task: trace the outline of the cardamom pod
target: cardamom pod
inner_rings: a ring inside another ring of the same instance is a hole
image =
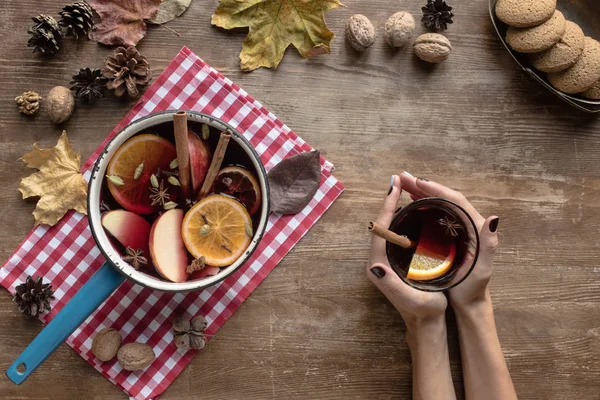
[[[245,230],[247,235],[252,238],[253,236],[253,231],[251,226],[247,223],[245,225]]]
[[[177,158],[173,160],[172,160],[169,166],[171,170],[172,169],[176,169],[178,166],[178,162]]]
[[[210,130],[208,126],[209,125],[203,124],[202,127],[202,137],[205,141],[208,140],[208,139],[210,135]]]
[[[150,180],[151,184],[154,188],[158,188],[159,186],[158,178],[157,178],[155,174],[152,174]]]
[[[176,177],[172,176],[169,176],[168,179],[168,181],[171,185],[176,186],[180,186],[180,182],[179,181]]]
[[[170,210],[175,208],[179,205],[178,204],[172,201],[170,201],[164,204],[164,209],[166,210]]]
[[[143,171],[144,167],[144,162],[143,162],[137,166],[135,171],[134,174],[134,180],[135,180],[139,179]]]
[[[107,179],[113,184],[117,186],[122,186],[124,185],[124,181],[119,176],[113,175],[106,175]]]
[[[202,237],[207,235],[210,231],[211,230],[210,225],[206,224],[202,226],[200,230],[200,236]]]

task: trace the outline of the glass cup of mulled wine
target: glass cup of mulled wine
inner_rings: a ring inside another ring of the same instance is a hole
[[[479,236],[477,228],[471,216],[460,206],[449,200],[441,198],[424,198],[412,202],[397,211],[388,229],[399,235],[405,236],[413,243],[408,249],[387,241],[386,246],[387,257],[391,267],[405,283],[417,289],[430,292],[447,290],[463,282],[475,267],[479,251]]]

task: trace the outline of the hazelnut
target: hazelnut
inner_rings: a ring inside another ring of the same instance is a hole
[[[450,41],[443,35],[436,33],[426,33],[418,36],[413,45],[415,55],[424,61],[432,63],[440,63],[449,57],[452,48]]]
[[[95,335],[92,342],[92,346],[91,350],[95,357],[102,361],[109,361],[115,357],[121,345],[122,340],[119,332],[111,328],[104,328]]]
[[[149,345],[135,342],[137,343],[129,343],[123,346],[118,350],[117,357],[119,363],[125,370],[134,371],[143,369],[149,366],[155,360],[155,354],[153,350]]]
[[[57,86],[50,90],[46,100],[48,112],[51,121],[56,124],[59,124],[69,119],[74,109],[74,97],[72,93],[68,88],[61,86]]]
[[[400,11],[389,17],[385,24],[385,28],[384,36],[387,43],[393,47],[402,47],[408,43],[412,37],[415,29],[415,21],[413,15],[405,11]]]
[[[348,19],[345,29],[346,39],[353,48],[358,51],[364,51],[374,43],[375,39],[375,28],[368,18],[360,14],[355,14]]]

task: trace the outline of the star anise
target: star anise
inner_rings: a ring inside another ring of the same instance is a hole
[[[445,228],[446,234],[446,235],[450,235],[454,237],[458,236],[458,230],[462,230],[463,228],[461,224],[456,221],[451,220],[446,216],[443,218],[439,218],[438,222],[441,226]]]
[[[201,256],[201,257],[194,259],[190,265],[186,268],[186,273],[190,274],[196,271],[199,271],[205,268],[205,260],[204,256]]]
[[[164,188],[163,180],[161,180],[158,188],[152,187],[150,189],[151,194],[150,195],[151,205],[154,206],[159,205],[163,206],[170,201],[170,196],[168,192],[168,189]]]
[[[134,269],[138,270],[142,265],[147,265],[148,261],[141,249],[136,250],[130,247],[126,247],[126,255],[122,259],[132,265]]]

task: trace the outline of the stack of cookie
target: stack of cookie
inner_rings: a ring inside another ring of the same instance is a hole
[[[549,83],[558,90],[568,94],[579,94],[585,98],[596,100],[600,100],[600,42],[592,38],[585,36],[583,31],[576,23],[566,20],[561,12],[556,9],[556,0],[498,0],[496,4],[496,14],[498,18],[509,26],[506,35],[506,41],[514,51],[528,54],[532,64],[537,69],[547,74]]]

